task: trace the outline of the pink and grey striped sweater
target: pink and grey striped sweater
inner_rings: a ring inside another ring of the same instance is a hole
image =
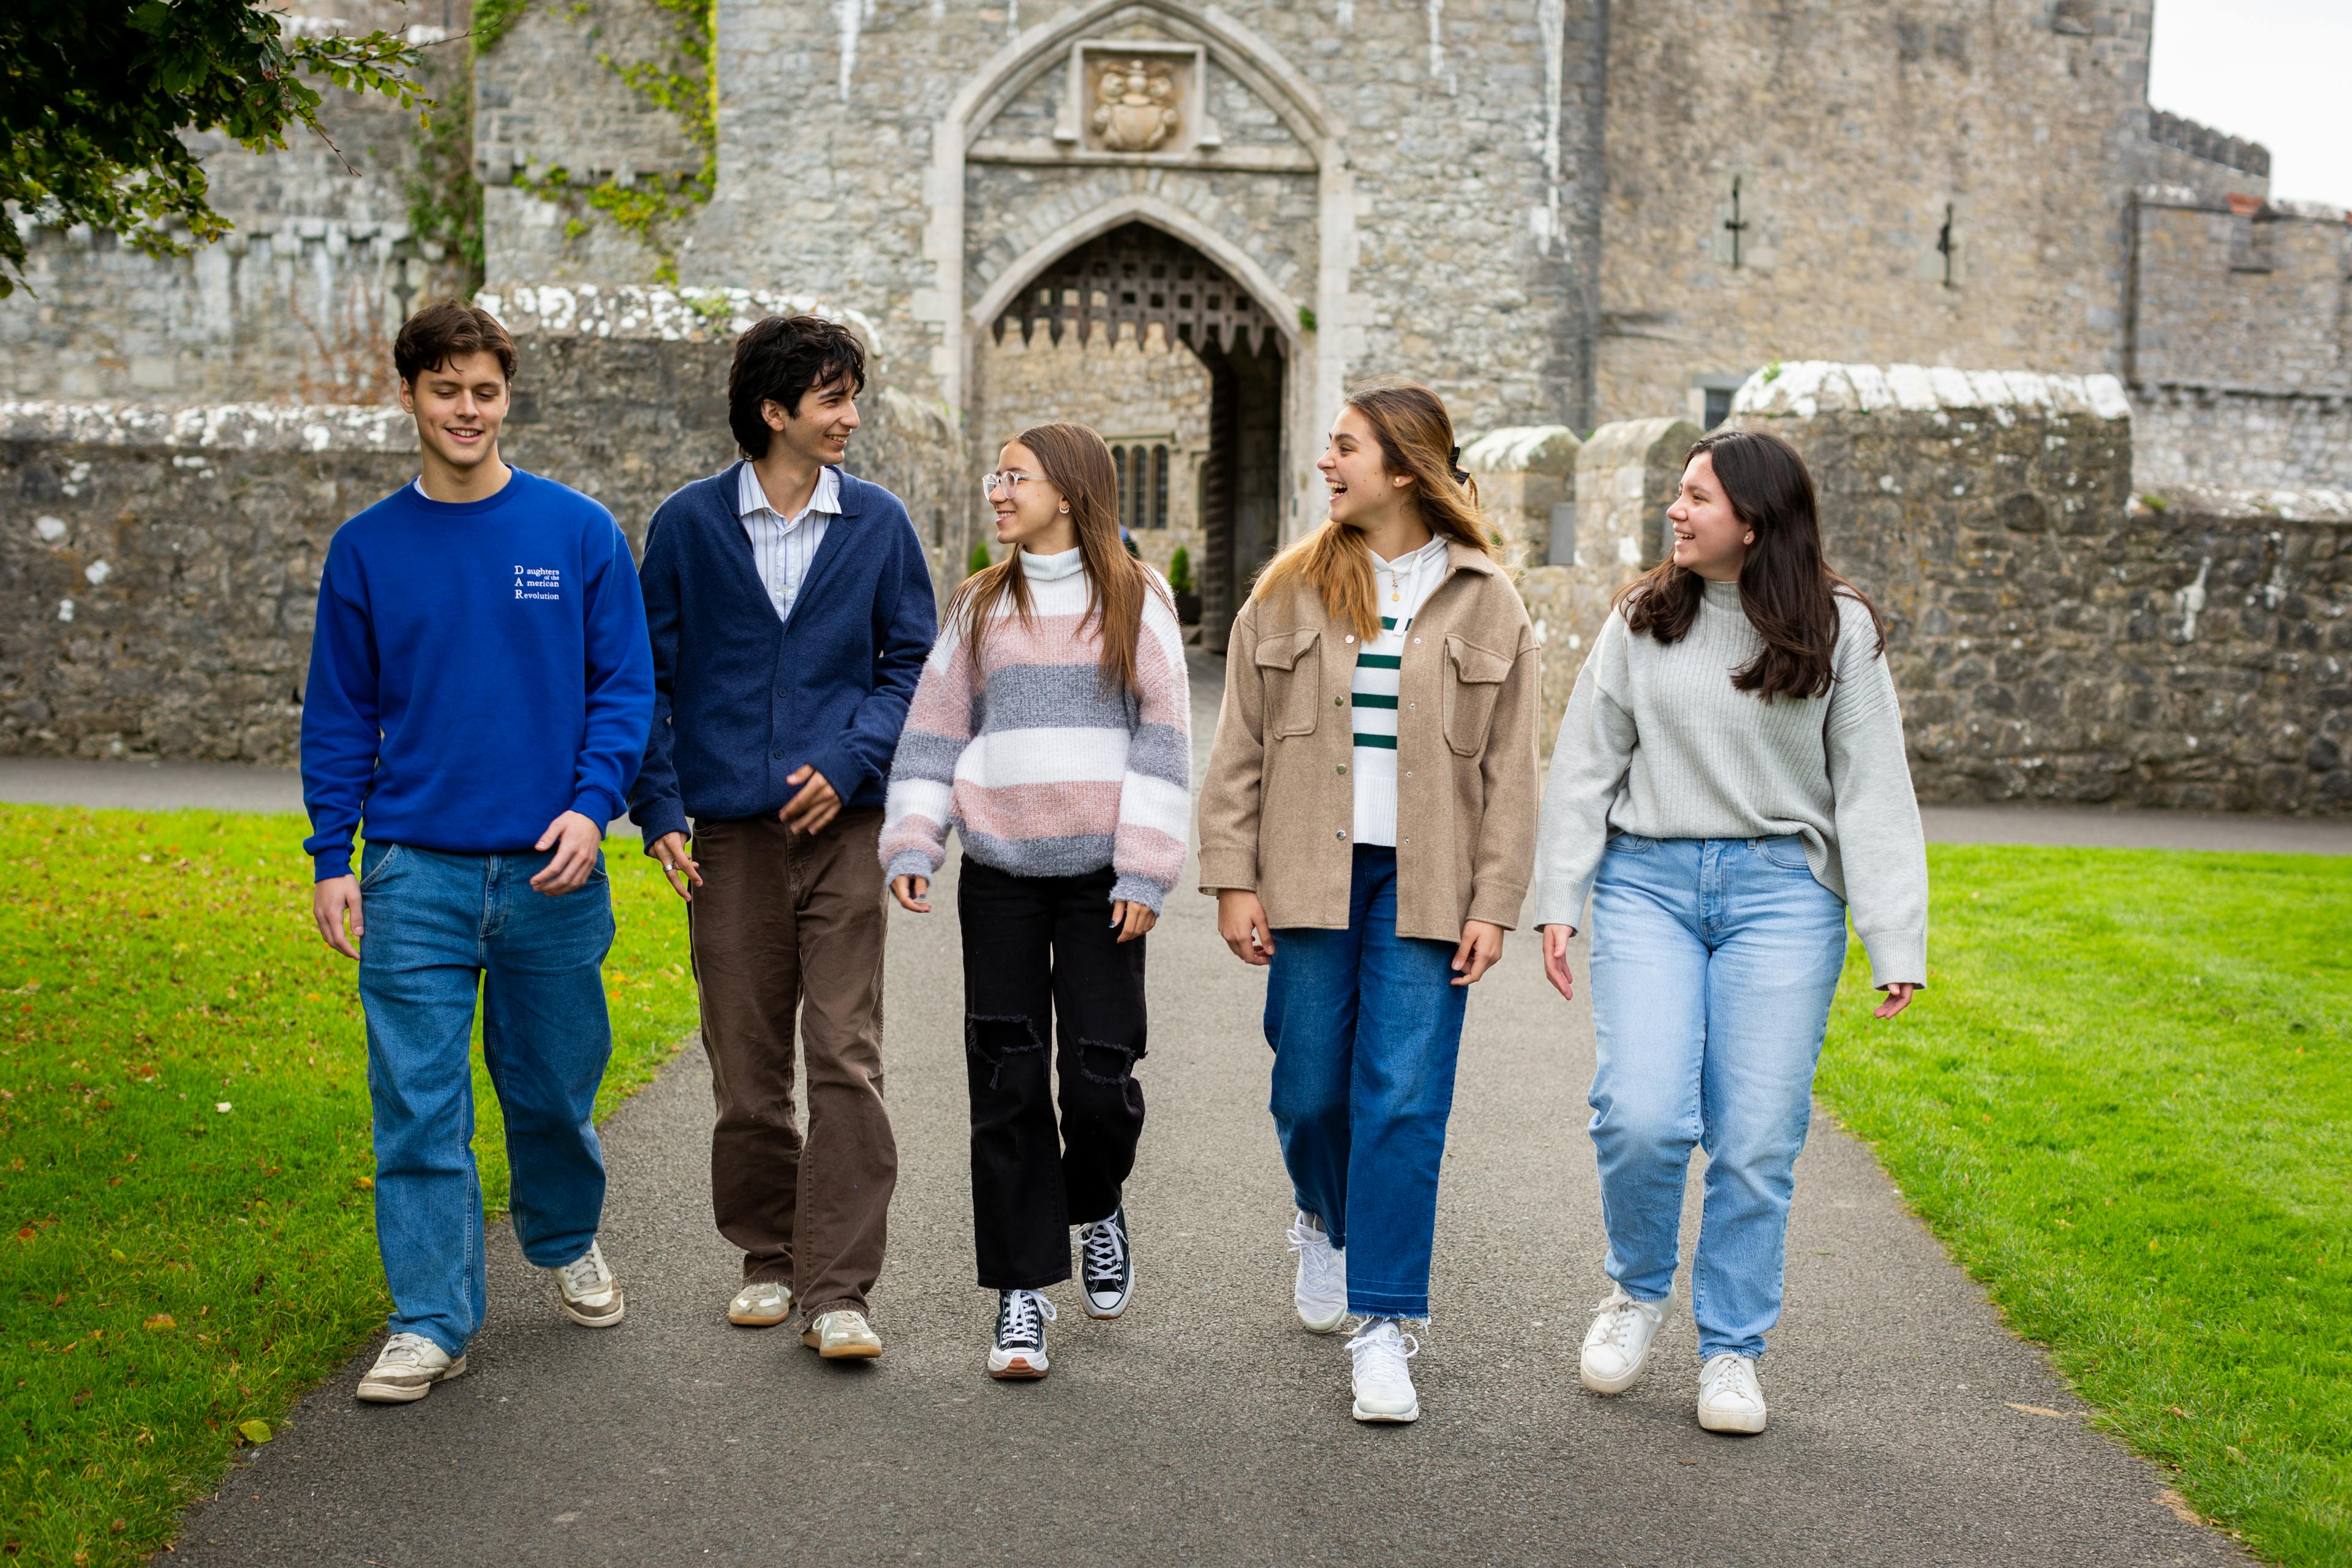
[[[1099,676],[1098,631],[1085,622],[1092,591],[1076,548],[1055,556],[1021,555],[1034,611],[1027,626],[1004,606],[983,644],[984,668],[975,669],[958,627],[945,627],[926,662],[891,768],[880,854],[887,876],[933,876],[944,857],[947,828],[957,827],[968,855],[997,869],[1022,876],[1073,876],[1110,867],[1118,872],[1111,896],[1158,910],[1182,873],[1190,816],[1189,698],[1181,627],[1158,577],[1145,597],[1136,658],[1140,692],[1105,689]]]

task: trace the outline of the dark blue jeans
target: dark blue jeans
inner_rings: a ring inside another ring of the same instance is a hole
[[[546,1268],[578,1259],[596,1237],[606,1179],[591,1111],[612,1047],[601,966],[615,931],[602,860],[584,887],[551,898],[528,885],[551,854],[456,855],[369,841],[361,861],[365,934],[361,944],[360,987],[366,1018],[376,1161],[374,1196],[380,1251],[394,1307],[389,1329],[425,1336],[453,1355],[462,1353],[487,1312],[483,1204],[471,1144],[474,1129],[470,1042],[479,986],[485,1062],[504,1114],[513,1225],[527,1260]]]
[[[1454,944],[1396,935],[1396,856],[1391,847],[1359,846],[1354,851],[1349,925],[1345,931],[1287,927],[1276,931],[1265,1014],[1266,1037],[1276,1052],[1270,1103],[1298,1208],[1321,1219],[1333,1243],[1346,1252],[1349,1310],[1377,1317],[1426,1318],[1438,1182],[1468,988],[1452,985]]]

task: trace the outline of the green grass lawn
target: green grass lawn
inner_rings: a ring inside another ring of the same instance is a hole
[[[310,879],[300,818],[189,812],[145,814],[0,806],[0,1390],[7,1417],[0,1455],[0,1553],[54,1563],[133,1562],[173,1537],[179,1509],[216,1483],[232,1449],[256,1438],[379,1327],[388,1306],[373,1242],[364,1038],[352,965],[322,947],[307,911]],[[620,934],[606,970],[616,1043],[599,1116],[656,1071],[695,1018],[680,915],[657,869],[626,839],[607,847]],[[500,1121],[478,1058],[478,1156],[489,1201],[503,1205],[507,1181]]]
[[[1939,846],[1932,851],[1931,989],[1895,1027],[1868,1020],[1867,973],[1855,952],[1822,1065],[1820,1092],[1850,1129],[1871,1142],[1909,1200],[2021,1333],[2050,1346],[2061,1369],[2125,1443],[2171,1470],[2178,1492],[2263,1554],[2298,1564],[2352,1563],[2352,858]]]

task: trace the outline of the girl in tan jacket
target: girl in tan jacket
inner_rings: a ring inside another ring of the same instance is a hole
[[[1352,1313],[1364,1321],[1349,1342],[1357,1420],[1412,1422],[1420,1412],[1406,1363],[1420,1348],[1402,1322],[1426,1322],[1437,1185],[1468,988],[1496,961],[1526,893],[1534,846],[1538,647],[1519,595],[1496,560],[1442,402],[1424,387],[1397,384],[1364,387],[1346,400],[1318,465],[1329,489],[1329,521],[1270,563],[1232,629],[1225,694],[1200,812],[1202,888],[1218,896],[1220,934],[1244,963],[1270,966],[1265,1031],[1275,1051],[1271,1106],[1295,1194],[1296,1310],[1309,1331],[1332,1332]]]

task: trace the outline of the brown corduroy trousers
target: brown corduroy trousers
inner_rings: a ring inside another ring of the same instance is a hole
[[[790,1282],[805,1320],[842,1307],[865,1312],[886,1251],[887,1213],[897,1178],[897,1147],[885,1106],[881,1043],[887,886],[877,858],[882,810],[845,809],[819,834],[795,835],[773,816],[697,823],[692,845],[704,880],[688,907],[690,942],[705,1046],[713,1073],[717,1114],[712,1144],[712,1194],[718,1229],[744,1253],[743,1279]],[[795,1123],[794,1084],[795,1015],[805,1050],[809,1122],[805,1141]]]

